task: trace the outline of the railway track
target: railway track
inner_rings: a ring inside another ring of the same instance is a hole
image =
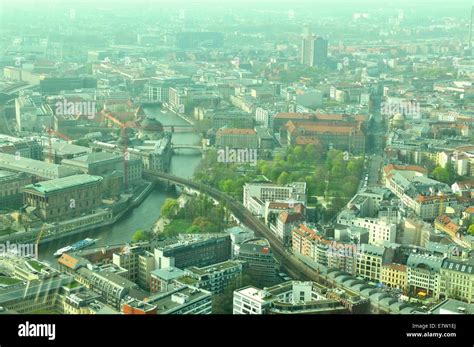
[[[214,188],[169,174],[149,171],[145,169],[144,178],[151,180],[165,180],[178,185],[183,185],[206,194],[225,205],[234,215],[240,222],[256,232],[257,235],[266,238],[269,242],[272,250],[276,258],[289,274],[295,279],[306,280],[320,281],[320,277],[317,272],[305,265],[286,251],[286,250],[279,240],[263,222],[253,215],[239,202],[222,192]]]

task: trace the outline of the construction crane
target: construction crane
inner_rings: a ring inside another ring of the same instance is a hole
[[[48,158],[50,163],[53,163],[52,142],[52,134],[54,134],[63,139],[67,141],[72,141],[70,138],[63,134],[49,127],[47,130],[48,134],[48,145],[49,149],[48,154]]]
[[[43,223],[42,227],[40,231],[36,240],[36,246],[38,246],[44,231],[46,227],[46,223]]]
[[[103,116],[108,119],[113,123],[119,127],[120,127],[121,131],[121,137],[123,140],[123,151],[124,173],[124,185],[125,191],[128,191],[128,162],[130,158],[129,159],[128,145],[128,141],[127,130],[128,126],[117,119],[111,114],[106,112]]]

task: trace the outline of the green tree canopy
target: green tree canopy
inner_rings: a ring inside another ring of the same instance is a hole
[[[179,208],[179,204],[177,200],[171,198],[167,198],[162,206],[160,210],[162,216],[166,218],[170,218],[176,214]]]

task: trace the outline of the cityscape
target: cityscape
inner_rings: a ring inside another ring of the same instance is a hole
[[[43,0],[35,4],[24,0],[0,4],[0,316],[43,315],[379,315],[433,316],[445,314],[474,315],[474,58],[473,37],[474,7],[469,0],[433,4],[428,1],[331,1],[179,2],[165,1],[105,2]],[[28,321],[19,328],[18,336],[38,336]],[[446,326],[444,338],[455,337],[455,327]]]

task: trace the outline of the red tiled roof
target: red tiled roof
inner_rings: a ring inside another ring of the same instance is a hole
[[[415,171],[426,174],[428,173],[428,170],[425,168],[420,166],[414,165],[400,165],[390,164],[384,167],[384,171],[387,175],[390,171],[394,170],[405,171]]]

